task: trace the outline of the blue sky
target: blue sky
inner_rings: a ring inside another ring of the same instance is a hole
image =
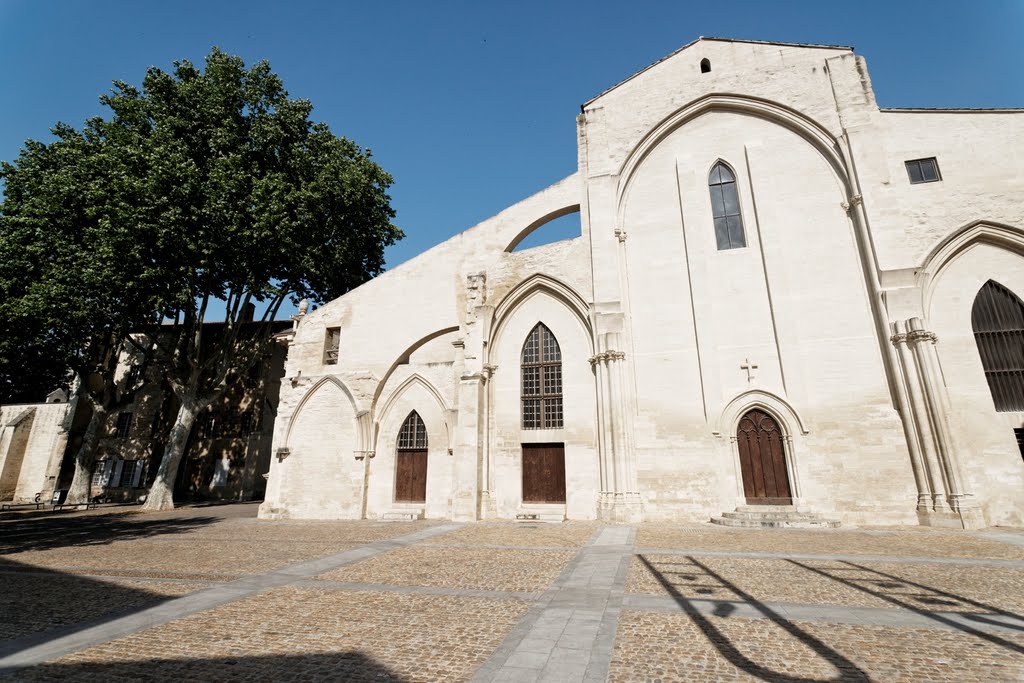
[[[391,194],[406,239],[386,252],[391,267],[573,172],[576,162],[574,119],[582,102],[700,35],[767,40],[852,45],[867,59],[880,106],[1024,107],[1024,1],[928,2],[599,2],[269,2],[188,2],[0,0],[0,159],[13,160],[26,138],[48,139],[48,129],[58,119],[79,127],[88,116],[104,113],[96,100],[116,78],[139,83],[148,65],[169,69],[176,58],[201,62],[213,44],[250,62],[267,58],[292,95],[312,100],[315,118],[373,151],[376,160],[396,178]]]

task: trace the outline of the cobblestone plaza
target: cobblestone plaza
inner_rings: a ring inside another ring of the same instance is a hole
[[[119,509],[57,515],[28,513],[0,519],[0,615],[0,675],[10,680],[143,681],[147,680],[586,681],[895,681],[1024,681],[1024,533],[1002,530],[959,532],[930,529],[742,530],[704,526],[565,524],[259,521],[252,503],[144,515]]]

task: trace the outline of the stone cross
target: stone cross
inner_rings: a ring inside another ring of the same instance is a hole
[[[753,371],[760,367],[756,364],[752,364],[747,357],[744,362],[740,367],[741,369],[746,370],[748,377],[747,376],[748,383],[752,381],[753,377]]]

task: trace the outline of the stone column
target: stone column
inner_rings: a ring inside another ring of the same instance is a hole
[[[949,399],[941,373],[935,348],[938,339],[935,334],[926,330],[921,319],[916,317],[892,325],[895,332],[891,339],[898,352],[911,409],[914,434],[909,435],[908,445],[913,461],[923,462],[924,481],[930,490],[931,500],[927,509],[921,510],[919,494],[918,514],[922,524],[955,526],[965,528],[977,528],[984,525],[983,517],[972,496],[965,491],[959,464],[959,455],[949,422]],[[920,495],[925,493],[917,467],[914,467]],[[921,445],[921,453],[915,456],[913,447],[915,442]]]
[[[632,523],[641,521],[641,508],[631,450],[629,444],[622,374],[622,363],[626,355],[622,351],[606,350],[597,354],[590,360],[598,370],[599,386],[603,400],[599,402],[599,410],[604,419],[599,419],[605,438],[599,445],[601,449],[600,457],[604,464],[601,500],[599,506],[600,517],[608,521]]]
[[[893,334],[890,340],[896,348],[909,401],[907,413],[904,417],[908,440],[912,468],[918,492],[917,507],[919,514],[935,509],[935,498],[940,495],[941,485],[938,463],[927,419],[927,409],[921,390],[916,363],[907,343],[906,324],[901,321],[892,324]]]
[[[481,454],[481,414],[483,399],[483,392],[486,381],[481,373],[462,376],[458,389],[458,423],[456,428],[453,452],[454,460],[454,477],[452,499],[452,518],[456,521],[475,521],[479,515],[479,478]]]
[[[490,440],[491,436],[491,408],[493,401],[491,379],[498,366],[488,364],[484,364],[482,374],[484,384],[482,392],[482,413],[480,419],[481,442],[480,473],[480,509],[479,514],[480,520],[497,516],[495,502],[491,495],[493,484],[492,477]]]
[[[908,339],[914,343],[915,356],[918,361],[931,415],[946,485],[946,503],[959,518],[964,528],[978,528],[984,525],[984,520],[972,495],[965,491],[959,462],[959,452],[949,424],[949,400],[946,386],[942,378],[936,349],[937,337],[933,332],[926,331],[920,318],[909,319]]]

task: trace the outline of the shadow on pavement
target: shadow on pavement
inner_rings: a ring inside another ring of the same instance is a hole
[[[319,654],[279,656],[243,656],[224,658],[154,659],[145,657],[145,653],[126,652],[124,657],[130,661],[85,663],[44,664],[16,671],[16,678],[22,681],[71,681],[124,682],[181,680],[186,681],[317,681],[396,682],[406,680],[374,659],[358,652],[346,652]]]
[[[697,593],[710,594],[719,589],[727,589],[810,649],[838,671],[838,677],[831,679],[807,678],[772,670],[760,664],[747,656],[699,610],[693,602],[643,555],[637,555],[640,560],[701,631],[715,649],[732,664],[748,674],[765,681],[792,683],[823,683],[827,680],[841,682],[865,682],[870,680],[867,674],[843,655],[812,635],[802,630],[790,621],[691,556],[686,558],[694,570],[687,575],[688,580],[694,580]],[[716,616],[726,618],[736,609],[728,601],[721,601],[713,611]]]
[[[155,517],[133,512],[95,515],[72,514],[55,516],[32,515],[12,520],[0,521],[0,555],[18,552],[78,546],[106,544],[115,541],[130,540],[167,534],[179,534],[220,521],[220,517],[212,516],[184,517]]]
[[[892,604],[1014,652],[1024,655],[1024,647],[988,632],[982,631],[949,616],[933,610],[967,605],[979,608],[984,614],[962,613],[964,619],[1015,630],[1024,630],[1024,616],[981,602],[848,561],[838,562],[844,567],[815,567],[807,561],[786,560],[801,568],[886,601]],[[997,614],[1016,620],[1015,624],[988,618]],[[932,609],[925,608],[916,603],[927,605]]]
[[[0,558],[0,580],[4,584],[0,596],[0,659],[63,636],[160,604],[177,596],[168,596],[131,586],[24,564]]]

